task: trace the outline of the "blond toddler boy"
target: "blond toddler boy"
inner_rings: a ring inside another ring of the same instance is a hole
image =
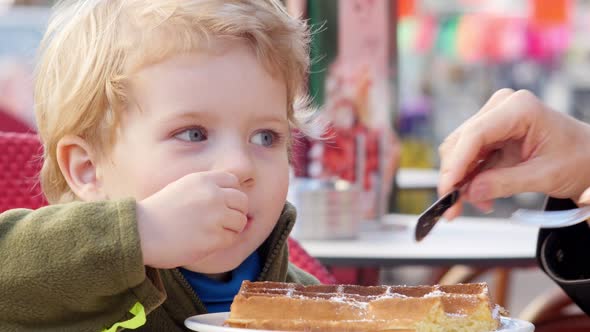
[[[295,99],[303,95],[308,66],[308,31],[304,23],[289,17],[278,0],[71,0],[58,3],[41,46],[35,93],[37,123],[45,151],[40,183],[51,206],[34,211],[19,209],[0,214],[0,331],[115,331],[124,328],[146,331],[185,331],[183,321],[190,316],[211,311],[226,311],[243,279],[316,283],[315,279],[288,263],[287,238],[295,219],[294,208],[287,203],[290,133],[295,128],[306,131],[313,112],[294,112]]]

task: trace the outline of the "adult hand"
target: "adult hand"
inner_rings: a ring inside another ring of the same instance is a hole
[[[477,161],[494,151],[495,158],[486,169],[475,176],[467,187],[462,199],[472,203],[482,209],[490,209],[494,199],[524,192],[540,192],[559,198],[571,198],[578,201],[580,196],[590,185],[590,126],[564,114],[551,110],[531,93],[525,90],[515,92],[509,89],[503,89],[495,93],[482,108],[479,112],[454,131],[442,144],[439,149],[441,160],[441,178],[438,189],[439,194],[447,193],[468,174]],[[462,201],[446,212],[445,217],[450,220],[461,213]],[[586,200],[590,203],[590,191]]]

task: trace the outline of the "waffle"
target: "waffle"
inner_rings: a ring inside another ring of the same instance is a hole
[[[231,307],[231,312],[225,324],[231,327],[287,331],[328,331],[351,332],[375,331],[456,332],[487,332],[496,330],[500,323],[498,306],[494,310],[489,298],[487,285],[485,283],[442,286],[375,286],[369,287],[346,285],[322,285],[304,286],[296,284],[273,282],[254,282],[244,281]]]

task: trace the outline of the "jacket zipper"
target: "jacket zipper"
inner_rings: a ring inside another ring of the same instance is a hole
[[[203,303],[192,288],[189,283],[186,279],[178,269],[173,269],[173,273],[179,278],[182,285],[188,292],[191,296],[191,298],[196,306],[197,306],[197,309],[201,310],[206,313],[208,312],[208,311]]]
[[[279,250],[284,244],[286,242],[291,229],[291,225],[293,222],[292,220],[289,224],[285,226],[281,234],[280,238],[276,245],[272,249],[262,269],[257,281],[265,281],[269,270],[270,270],[270,266],[275,259],[278,254]]]

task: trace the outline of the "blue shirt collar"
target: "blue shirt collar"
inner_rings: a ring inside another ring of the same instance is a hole
[[[180,268],[181,273],[186,278],[193,290],[205,306],[209,313],[229,311],[232,302],[235,296],[238,292],[241,286],[242,281],[246,280],[253,281],[257,280],[261,271],[261,258],[255,250],[242,264],[232,271],[230,280],[226,281],[221,281],[210,278],[203,274]]]

